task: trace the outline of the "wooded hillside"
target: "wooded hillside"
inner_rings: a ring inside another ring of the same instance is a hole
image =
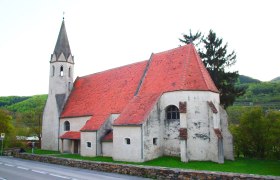
[[[22,113],[26,113],[32,111],[36,110],[34,109],[39,109],[39,111],[43,111],[47,97],[47,95],[35,95],[33,96],[14,96],[0,97],[0,108],[4,109],[3,108],[8,110],[14,113],[18,112]]]
[[[254,106],[256,105],[264,107],[265,109],[269,109],[271,108],[280,110],[280,81],[261,82],[261,81],[251,78],[247,76],[240,76],[240,80],[237,86],[246,87],[246,93],[242,96],[236,99],[234,105],[247,106]]]

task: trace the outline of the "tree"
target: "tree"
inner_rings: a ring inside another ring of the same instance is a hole
[[[14,127],[12,123],[12,118],[7,110],[0,109],[0,133],[5,133],[5,141],[1,141],[1,143],[4,143],[4,148],[12,144],[12,141],[14,141],[15,137]]]
[[[25,127],[28,127],[28,136],[37,136],[39,139],[39,144],[41,141],[41,130],[42,116],[42,112],[40,108],[37,108],[32,111],[22,113],[21,116],[21,120],[23,125],[25,125]]]
[[[275,158],[279,160],[280,158],[280,138],[279,140],[280,134],[280,112],[276,110],[269,110],[266,116],[266,122],[265,131],[266,139],[265,137],[266,143],[266,152],[265,156],[269,158]]]
[[[271,110],[266,112],[265,113],[261,107],[255,107],[249,109],[241,116],[240,120],[240,124],[231,124],[230,128],[234,138],[234,142],[235,152],[237,155],[242,154],[246,157],[263,158],[276,159],[280,159],[280,139],[279,141],[280,133],[280,112]]]
[[[8,111],[1,109],[0,110],[0,133],[6,133],[8,135],[12,133],[14,129],[12,122],[12,118],[8,113]]]
[[[235,87],[235,84],[238,80],[239,75],[237,71],[233,72],[226,72],[226,69],[230,67],[236,63],[236,54],[233,50],[230,54],[227,50],[228,46],[227,43],[223,46],[223,39],[217,37],[213,30],[210,30],[208,35],[206,37],[202,36],[200,32],[198,32],[193,35],[190,30],[190,35],[183,34],[183,39],[179,39],[181,42],[189,44],[195,42],[193,41],[199,42],[195,44],[195,45],[202,60],[210,75],[216,86],[220,92],[220,103],[226,108],[234,103],[236,97],[243,95],[245,93],[245,89],[240,87],[241,88]]]

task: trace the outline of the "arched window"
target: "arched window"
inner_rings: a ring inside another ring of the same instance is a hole
[[[71,67],[69,67],[68,72],[68,76],[71,77]]]
[[[55,74],[55,66],[52,66],[52,76],[56,75]]]
[[[63,66],[61,66],[60,69],[60,76],[63,76],[64,75],[63,72],[64,74],[63,70]]]
[[[176,106],[172,105],[171,105],[167,107],[166,110],[166,119],[169,120],[176,120],[180,119],[180,115],[179,110]]]
[[[64,124],[64,131],[70,131],[70,125],[69,121],[65,121]]]

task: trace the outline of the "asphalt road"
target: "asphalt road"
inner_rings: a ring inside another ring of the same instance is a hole
[[[90,170],[76,168],[58,165],[26,160],[14,158],[12,157],[0,156],[0,180],[58,180],[64,180],[68,179],[73,180],[116,180],[125,179],[136,180],[145,179],[139,177],[124,175],[112,173],[108,173]]]

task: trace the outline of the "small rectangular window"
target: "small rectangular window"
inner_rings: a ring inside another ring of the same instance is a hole
[[[87,143],[87,148],[91,148],[92,147],[91,142],[87,142],[86,145]]]
[[[129,145],[131,144],[130,138],[125,138],[125,143]]]
[[[158,142],[156,141],[158,141],[157,138],[153,138],[153,145],[157,145]]]

